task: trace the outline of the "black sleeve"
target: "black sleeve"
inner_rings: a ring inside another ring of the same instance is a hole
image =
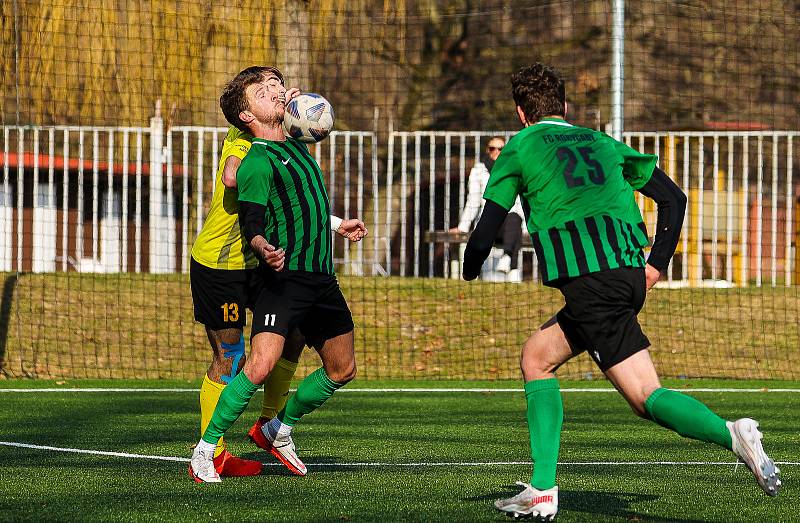
[[[482,266],[491,251],[495,239],[509,211],[490,200],[486,200],[478,223],[475,229],[471,234],[465,249],[464,260],[462,271],[463,278],[468,281],[473,280],[479,275]]]
[[[243,234],[247,241],[248,246],[254,237],[259,235],[263,236],[265,234],[266,222],[265,216],[266,216],[267,207],[256,203],[244,201],[239,201],[239,221]]]
[[[686,195],[663,171],[656,167],[651,178],[639,191],[656,202],[657,206],[657,223],[653,245],[647,263],[662,272],[667,268],[676,248],[683,222],[687,199]]]
[[[526,198],[521,198],[520,200],[523,211],[523,217],[524,215],[523,222],[526,225],[530,217],[531,209],[529,203]]]

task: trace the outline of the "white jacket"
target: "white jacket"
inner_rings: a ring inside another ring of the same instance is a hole
[[[489,179],[490,174],[486,166],[481,162],[477,162],[470,172],[468,182],[468,192],[466,201],[459,220],[458,229],[463,232],[470,232],[472,223],[477,221],[483,209],[484,203],[483,195]],[[509,211],[517,214],[522,218],[524,226],[525,219],[519,197],[518,195],[514,205]]]

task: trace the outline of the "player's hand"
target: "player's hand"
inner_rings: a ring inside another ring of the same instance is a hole
[[[645,270],[646,282],[646,289],[649,291],[659,280],[661,276],[661,272],[650,264],[646,264]]]
[[[368,231],[364,223],[357,219],[346,219],[348,220],[343,220],[336,232],[352,242],[357,242],[367,236]]]
[[[301,93],[300,89],[294,87],[289,89],[285,92],[285,102],[287,103],[291,101],[293,99],[299,96]]]
[[[461,232],[459,228],[457,227],[453,227],[449,229],[448,232],[452,234],[460,233]]]
[[[267,243],[266,246],[264,259],[271,268],[277,272],[279,272],[283,270],[285,262],[285,251],[281,248],[277,248]]]
[[[251,246],[257,255],[263,259],[267,264],[271,268],[277,272],[279,272],[284,268],[285,260],[285,251],[281,248],[277,248],[268,243],[264,237],[260,236],[257,236],[252,239]]]

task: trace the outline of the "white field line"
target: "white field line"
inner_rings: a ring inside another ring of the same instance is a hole
[[[80,393],[129,393],[133,392],[154,393],[198,393],[200,389],[186,388],[1,388],[0,393],[50,393],[57,392]],[[524,389],[520,388],[348,388],[337,389],[337,393],[451,393],[455,392],[472,393],[488,393],[492,392],[511,393],[522,393]],[[690,388],[686,389],[670,389],[685,393],[700,392],[720,393],[724,392],[739,393],[800,393],[800,389],[788,388]],[[606,393],[617,392],[612,388],[561,388],[560,392],[571,393]]]
[[[496,462],[420,462],[406,463],[384,462],[323,463],[305,463],[310,467],[423,467],[465,466],[469,467],[482,466],[530,466],[530,461],[498,461]],[[13,442],[0,441],[0,446],[14,447],[55,452],[74,453],[113,457],[181,462],[190,462],[189,458],[184,457],[151,455],[60,447],[37,445]],[[559,462],[558,465],[569,466],[649,466],[653,465],[664,466],[706,466],[715,465],[732,466],[738,463],[734,461],[730,462],[678,461],[622,461],[616,462],[611,461],[607,462]],[[800,462],[776,462],[777,465],[800,465]],[[283,466],[279,463],[271,462],[262,465],[271,466]]]

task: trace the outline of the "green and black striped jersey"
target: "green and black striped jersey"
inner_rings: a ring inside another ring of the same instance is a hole
[[[483,197],[509,210],[518,194],[531,208],[527,223],[545,285],[561,279],[621,267],[645,267],[643,248],[648,244],[648,234],[632,192],[647,184],[657,163],[657,156],[640,153],[603,133],[571,125],[562,119],[547,118],[525,128],[508,142],[494,165]]]
[[[270,244],[284,249],[286,257],[285,270],[333,274],[331,231],[330,220],[330,206],[320,167],[302,142],[289,138],[282,142],[257,138],[253,140],[250,150],[237,171],[237,182],[240,201],[252,202],[267,207],[265,237]]]

